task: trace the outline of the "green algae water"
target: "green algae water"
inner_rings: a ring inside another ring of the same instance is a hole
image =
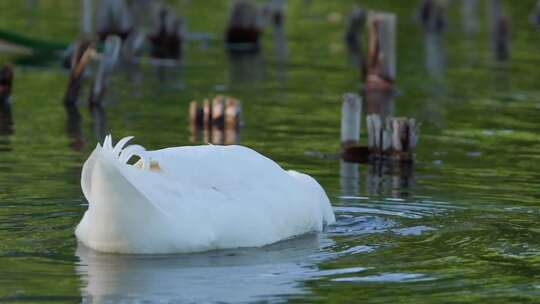
[[[260,56],[231,57],[224,51],[222,33],[229,6],[225,1],[179,1],[174,7],[187,18],[189,31],[207,33],[208,42],[187,42],[183,65],[159,69],[143,62],[135,74],[120,67],[113,73],[103,111],[89,111],[86,105],[88,83],[81,94],[79,111],[66,111],[62,104],[68,76],[57,60],[39,60],[0,52],[0,63],[15,63],[12,114],[14,131],[0,135],[0,302],[110,303],[121,302],[162,302],[189,303],[212,302],[377,303],[499,303],[540,301],[540,70],[540,33],[526,20],[536,1],[505,1],[512,28],[510,61],[498,63],[490,48],[486,11],[487,1],[480,1],[476,24],[464,25],[460,0],[449,4],[449,30],[434,39],[425,36],[415,19],[415,1],[362,1],[367,8],[394,11],[398,16],[398,93],[394,106],[395,115],[413,117],[422,123],[416,163],[411,167],[390,168],[386,166],[344,163],[334,156],[339,150],[341,94],[359,90],[359,71],[353,67],[342,41],[345,17],[356,1],[310,1],[292,0],[288,2],[285,39],[271,29],[266,30]],[[244,124],[236,140],[274,159],[285,168],[305,172],[316,178],[327,191],[335,210],[338,222],[320,233],[261,247],[183,255],[131,256],[98,254],[78,244],[73,232],[88,205],[79,187],[81,166],[97,142],[110,132],[116,139],[129,135],[148,149],[206,143],[202,134],[191,134],[188,124],[189,101],[199,100],[219,94],[230,95],[242,100]],[[79,1],[26,1],[0,3],[0,28],[46,40],[68,42],[78,34]]]

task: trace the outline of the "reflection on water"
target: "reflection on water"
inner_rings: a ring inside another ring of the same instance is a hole
[[[75,268],[83,283],[81,290],[84,301],[105,302],[129,301],[133,300],[155,302],[228,302],[232,303],[275,300],[285,296],[309,295],[309,291],[304,284],[316,280],[350,281],[395,282],[420,281],[428,279],[424,274],[390,273],[379,274],[370,267],[359,266],[349,267],[344,266],[331,269],[320,268],[320,263],[332,263],[341,258],[372,253],[377,247],[373,245],[337,244],[330,237],[345,237],[379,235],[386,232],[406,236],[419,236],[435,229],[429,227],[417,226],[400,228],[397,221],[384,217],[407,218],[418,219],[438,212],[436,208],[408,202],[384,202],[377,206],[372,204],[361,207],[356,206],[354,197],[348,197],[350,207],[336,207],[337,222],[321,234],[310,234],[260,248],[245,248],[192,254],[170,255],[119,255],[99,253],[79,244],[76,254],[80,261]]]
[[[360,179],[359,164],[355,163],[347,162],[341,159],[340,160],[340,181],[341,191],[342,195],[349,196],[354,195],[358,195],[359,191]]]
[[[66,105],[65,107],[67,116],[66,123],[66,132],[69,139],[69,146],[75,151],[79,152],[83,151],[85,147],[86,141],[82,133],[82,125],[81,127],[82,120],[81,115],[77,106],[75,105]]]
[[[428,32],[424,34],[425,56],[425,65],[426,69],[431,76],[440,81],[444,76],[446,63],[445,62],[445,53],[444,42],[442,38],[439,33]]]
[[[101,107],[63,108],[59,100],[66,86],[67,75],[62,73],[57,62],[38,67],[15,66],[17,76],[10,110],[0,117],[0,132],[14,135],[0,135],[0,301],[55,302],[94,302],[210,302],[258,302],[427,303],[455,302],[492,303],[537,302],[540,292],[536,278],[539,272],[540,242],[537,219],[540,214],[538,122],[540,94],[537,86],[539,33],[525,21],[535,1],[504,2],[505,15],[511,18],[515,42],[513,54],[504,64],[493,62],[486,1],[461,1],[467,20],[478,23],[467,36],[459,24],[457,7],[449,3],[449,28],[429,46],[412,17],[419,2],[411,1],[369,0],[361,4],[374,9],[392,9],[400,19],[397,77],[398,96],[372,91],[364,98],[366,112],[384,115],[416,117],[423,125],[414,168],[376,164],[351,164],[338,161],[339,139],[339,97],[358,88],[358,71],[347,66],[345,49],[329,51],[327,45],[343,42],[343,24],[335,21],[354,4],[349,1],[288,1],[286,26],[264,33],[262,53],[237,60],[224,52],[221,36],[228,11],[225,1],[212,1],[216,9],[208,10],[206,1],[180,1],[175,9],[185,15],[191,29],[212,33],[206,49],[187,42],[183,64],[146,60],[114,70]],[[337,222],[320,235],[288,241],[268,247],[186,255],[144,257],[100,255],[78,247],[72,231],[88,206],[80,190],[80,167],[98,140],[108,133],[135,136],[150,149],[215,141],[221,143],[240,142],[274,159],[285,168],[305,172],[316,178],[327,192],[336,212]],[[79,31],[79,1],[0,1],[0,30],[10,29],[43,40],[72,41]],[[246,126],[239,134],[201,131],[191,143],[186,102],[217,93],[241,98]],[[1,53],[2,59],[18,63],[19,56]],[[306,157],[304,151],[317,151],[323,157]],[[58,19],[59,7],[67,13]],[[89,80],[81,92],[88,93]],[[28,11],[35,4],[40,11]]]
[[[8,103],[3,104],[5,105],[0,105],[0,135],[9,135],[14,133],[14,125],[12,113],[11,109],[11,105]]]
[[[240,128],[221,128],[217,127],[205,128],[198,128],[190,123],[190,131],[189,142],[193,144],[201,143],[209,143],[217,145],[231,145],[240,144]]]
[[[97,142],[102,142],[106,135],[108,135],[107,120],[106,112],[104,107],[100,105],[90,106],[90,112],[91,112],[93,128],[95,137]]]
[[[366,169],[366,191],[369,195],[397,197],[408,197],[409,189],[415,185],[415,181],[413,173],[413,165],[405,163],[396,163],[390,164],[383,162],[376,162],[372,164],[369,164]]]
[[[259,82],[265,79],[265,64],[262,56],[260,52],[254,52],[228,51],[229,67],[229,79],[232,84],[243,84],[253,82]]]
[[[318,273],[314,263],[321,248],[332,244],[329,240],[319,240],[319,235],[307,235],[307,236],[261,248],[219,251],[195,254],[155,256],[117,255],[100,254],[79,244],[76,255],[82,260],[76,268],[85,283],[82,289],[83,297],[96,302],[136,299],[140,301],[177,302],[188,302],[193,303],[226,301],[232,303],[253,301],[286,295],[305,293],[304,289],[298,280],[316,276]]]
[[[376,197],[392,197],[396,198],[409,196],[416,184],[412,164],[387,162],[383,161],[376,161],[363,165],[347,162],[340,159],[340,174],[341,196],[356,196],[362,193]]]

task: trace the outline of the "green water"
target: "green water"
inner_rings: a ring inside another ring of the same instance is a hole
[[[0,301],[29,302],[241,302],[420,303],[499,303],[540,301],[540,90],[537,85],[540,78],[540,33],[528,24],[527,17],[535,1],[505,1],[512,21],[512,58],[507,63],[497,63],[489,47],[485,3],[481,1],[477,31],[467,32],[463,29],[460,0],[451,2],[448,30],[440,39],[439,65],[427,65],[424,36],[414,19],[415,1],[362,1],[369,8],[394,11],[399,17],[398,86],[401,94],[395,98],[395,114],[414,117],[422,123],[416,163],[412,169],[345,164],[330,156],[339,150],[340,101],[343,92],[359,90],[359,72],[350,66],[346,48],[342,44],[344,20],[339,20],[356,1],[290,1],[288,7],[286,51],[280,50],[270,29],[265,33],[262,57],[233,63],[222,48],[221,29],[227,18],[226,1],[178,1],[177,10],[187,17],[189,30],[213,35],[207,47],[196,41],[188,43],[184,66],[161,70],[144,63],[135,81],[121,68],[113,74],[104,112],[91,114],[84,104],[88,91],[83,91],[79,120],[76,114],[68,115],[61,104],[68,76],[55,61],[36,65],[17,65],[13,100],[14,134],[0,135]],[[240,143],[271,157],[284,167],[309,173],[323,185],[336,209],[337,223],[322,233],[257,249],[247,249],[186,255],[140,257],[100,255],[79,246],[72,232],[88,206],[79,186],[81,165],[100,138],[109,131],[116,138],[134,134],[135,141],[149,149],[192,144],[188,124],[188,102],[217,94],[231,95],[241,99],[245,124],[240,133]],[[78,33],[78,1],[43,0],[0,3],[0,26],[42,38],[68,41]],[[0,53],[1,62],[25,62],[24,58]]]

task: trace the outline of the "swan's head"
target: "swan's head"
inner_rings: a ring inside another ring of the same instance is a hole
[[[98,144],[83,166],[81,181],[82,190],[89,204],[88,208],[76,230],[77,238],[87,246],[101,251],[112,252],[143,252],[152,251],[155,242],[162,240],[154,235],[158,234],[163,237],[168,237],[166,230],[147,229],[147,225],[154,227],[161,227],[159,223],[163,223],[168,218],[150,198],[149,193],[153,191],[156,174],[156,170],[160,170],[158,164],[150,159],[151,152],[138,145],[132,145],[124,147],[132,137],[127,137],[120,140],[113,146],[110,134],[105,139],[102,145]],[[130,160],[133,156],[138,157],[139,161],[132,165]]]
[[[90,202],[91,201],[92,191],[91,192],[93,175],[95,170],[96,164],[99,161],[107,167],[115,166],[118,171],[122,171],[130,167],[145,171],[159,172],[161,169],[158,162],[152,159],[144,147],[140,145],[130,145],[125,147],[128,142],[134,137],[132,136],[124,137],[117,142],[116,145],[113,145],[111,135],[107,135],[104,140],[103,145],[99,143],[84,164],[83,167],[81,179],[81,186],[84,194]],[[133,164],[130,163],[133,158],[138,158],[138,161]]]

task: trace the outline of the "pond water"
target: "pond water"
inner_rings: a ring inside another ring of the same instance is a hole
[[[526,20],[536,1],[508,1],[506,9],[512,21],[512,53],[508,62],[497,62],[490,49],[485,2],[480,0],[477,23],[462,22],[462,1],[452,1],[449,10],[449,29],[439,37],[425,37],[414,18],[415,2],[382,0],[361,2],[368,8],[394,11],[398,16],[398,86],[401,93],[395,99],[394,114],[413,117],[422,123],[416,162],[413,167],[394,167],[345,163],[338,160],[341,94],[359,90],[359,72],[352,65],[342,41],[345,16],[356,1],[289,1],[286,39],[269,29],[265,34],[262,55],[240,58],[229,57],[224,50],[220,33],[227,16],[227,2],[217,1],[178,1],[177,7],[187,18],[190,31],[208,33],[208,42],[189,41],[183,66],[158,69],[144,61],[134,75],[121,68],[115,71],[106,97],[104,110],[91,113],[86,106],[87,88],[82,93],[80,111],[66,111],[62,104],[68,74],[59,68],[59,60],[29,64],[29,59],[0,53],[0,61],[16,63],[13,99],[13,133],[0,135],[0,301],[33,302],[279,302],[388,303],[537,302],[540,298],[540,78],[540,34]],[[285,168],[303,171],[315,177],[328,192],[338,220],[324,232],[264,247],[184,255],[144,256],[106,255],[95,253],[77,244],[73,231],[88,206],[79,186],[81,165],[103,134],[112,133],[115,138],[131,135],[148,149],[205,143],[200,135],[193,139],[188,126],[188,105],[191,100],[199,100],[218,94],[233,95],[242,101],[244,124],[238,137],[239,142],[269,156]],[[78,1],[58,3],[52,0],[0,3],[0,29],[10,29],[41,38],[67,42],[78,34]]]

